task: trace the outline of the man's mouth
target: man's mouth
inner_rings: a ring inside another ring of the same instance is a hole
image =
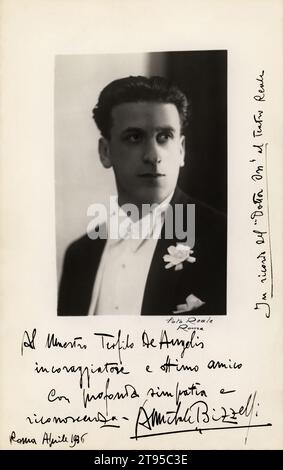
[[[138,177],[147,178],[160,178],[165,176],[165,174],[157,172],[146,172],[138,175],[140,176]]]

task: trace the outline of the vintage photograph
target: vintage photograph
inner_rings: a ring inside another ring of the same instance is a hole
[[[0,186],[1,216],[1,356],[0,447],[8,468],[13,463],[77,463],[83,468],[110,464],[126,468],[139,465],[189,464],[197,469],[205,458],[210,463],[259,461],[270,464],[271,451],[282,449],[282,336],[283,271],[282,214],[282,0],[244,0],[242,9],[237,0],[154,0],[83,0],[0,0],[1,52],[1,182]]]
[[[202,315],[226,315],[227,215],[227,50],[210,50],[205,51],[184,51],[135,54],[109,54],[86,56],[57,56],[55,71],[55,157],[57,266],[58,288],[58,315]]]

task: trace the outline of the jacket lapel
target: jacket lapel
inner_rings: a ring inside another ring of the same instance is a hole
[[[168,253],[168,249],[171,245],[176,246],[177,242],[181,242],[177,238],[174,233],[172,239],[165,239],[165,222],[164,224],[152,260],[145,288],[141,314],[144,315],[164,315],[172,313],[172,311],[176,309],[178,292],[178,286],[184,273],[183,270],[175,271],[174,267],[167,269],[165,267],[163,256]],[[188,197],[178,189],[177,187],[170,203],[174,211],[175,204],[189,204]],[[185,267],[187,279],[192,267],[187,264]],[[186,223],[185,218],[183,223]]]

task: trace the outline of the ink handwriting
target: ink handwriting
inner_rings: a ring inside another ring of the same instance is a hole
[[[21,338],[21,357],[25,349],[29,349],[35,357],[34,362],[30,362],[30,371],[37,379],[39,393],[45,388],[44,400],[47,407],[44,412],[39,409],[31,409],[24,415],[29,432],[21,433],[14,428],[9,435],[10,446],[37,446],[54,448],[83,446],[91,429],[103,429],[107,434],[123,428],[123,433],[129,431],[129,438],[138,439],[181,432],[203,432],[221,429],[246,429],[246,441],[250,428],[272,425],[259,422],[258,418],[261,407],[257,391],[247,393],[246,399],[240,386],[236,386],[238,377],[245,364],[233,357],[210,354],[203,332],[214,322],[210,317],[186,319],[171,316],[166,321],[167,327],[154,331],[143,329],[133,340],[128,330],[90,332],[88,337],[79,336],[63,337],[55,332],[50,332],[43,338],[35,328],[25,330]],[[257,254],[264,277],[267,260],[265,246],[266,230],[257,229],[257,247],[264,248]],[[256,308],[265,312],[266,316],[270,314],[267,295],[264,291],[263,302],[256,302]],[[262,210],[264,192],[254,191],[254,203],[258,205],[257,210]],[[85,350],[95,350],[94,360],[90,364],[83,360]],[[208,384],[200,382],[200,377],[218,377],[221,370],[221,383],[210,379]],[[196,329],[196,323],[202,324],[203,331],[182,329],[184,325]],[[71,352],[74,348],[79,361],[73,361]],[[44,359],[36,356],[39,350],[45,351]],[[60,425],[60,432],[54,432],[55,425]],[[69,432],[71,425],[75,426],[73,432]],[[68,431],[61,431],[65,424]],[[171,379],[162,382],[167,375]],[[40,434],[42,425],[45,431]],[[145,374],[141,380],[140,373]]]
[[[273,274],[272,259],[271,232],[269,212],[268,169],[268,143],[265,139],[265,131],[264,127],[266,99],[267,99],[265,80],[265,73],[263,69],[256,78],[256,93],[253,97],[253,103],[256,108],[252,115],[252,148],[253,154],[249,161],[251,164],[251,179],[253,183],[253,189],[251,198],[252,208],[250,213],[250,217],[252,225],[252,234],[256,247],[255,254],[256,288],[256,299],[254,303],[254,309],[264,313],[266,318],[270,318],[271,310],[270,303],[273,297]],[[260,252],[257,247],[261,248]]]

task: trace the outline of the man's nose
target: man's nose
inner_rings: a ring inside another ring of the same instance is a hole
[[[155,139],[150,139],[146,144],[143,158],[145,162],[155,165],[161,161],[160,149],[158,148],[158,144]]]

